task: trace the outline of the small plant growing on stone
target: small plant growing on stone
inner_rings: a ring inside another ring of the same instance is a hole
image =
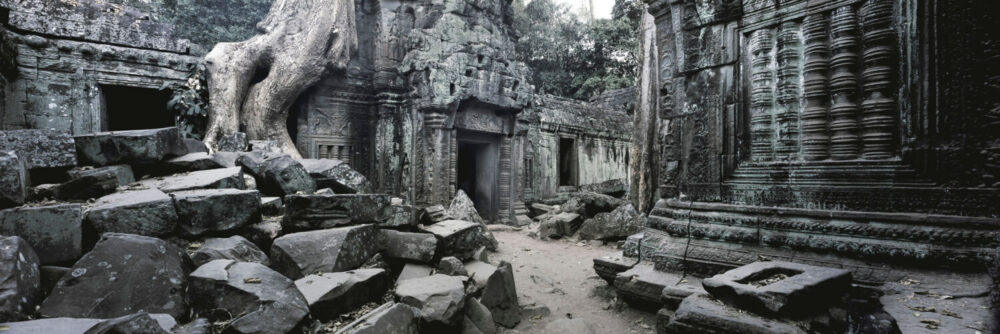
[[[167,104],[167,108],[175,117],[176,124],[183,137],[202,140],[205,134],[208,117],[209,93],[207,88],[206,71],[204,63],[198,63],[184,82],[166,82],[160,89],[172,91],[172,95]]]

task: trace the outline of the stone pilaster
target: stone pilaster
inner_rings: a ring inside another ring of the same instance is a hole
[[[751,55],[751,159],[758,162],[774,160],[774,127],[772,112],[774,105],[774,73],[771,69],[774,44],[774,33],[766,27],[752,32],[749,43],[749,48]]]
[[[894,137],[897,123],[895,115],[896,101],[893,94],[896,60],[895,32],[892,27],[893,1],[879,0],[868,0],[860,9],[865,50],[863,56],[865,68],[862,74],[864,82],[863,86],[865,99],[862,103],[863,108],[862,115],[863,132],[861,137],[863,144],[862,150],[864,159],[886,159],[894,156]]]
[[[834,10],[831,15],[830,30],[832,35],[831,48],[833,54],[830,63],[833,73],[830,79],[830,90],[834,101],[830,111],[832,119],[830,126],[832,134],[830,149],[831,158],[837,160],[846,160],[858,158],[859,154],[858,117],[860,109],[858,102],[858,77],[857,73],[859,56],[858,51],[860,44],[857,15],[851,6],[844,6]]]
[[[806,17],[803,23],[803,32],[805,43],[803,73],[803,93],[805,100],[805,107],[802,112],[801,120],[802,124],[802,159],[809,161],[823,160],[829,157],[828,145],[829,141],[828,123],[829,117],[829,92],[827,88],[829,64],[828,35],[827,30],[828,20],[825,14],[815,14]]]
[[[776,160],[796,160],[799,152],[799,131],[800,104],[799,100],[801,85],[800,86],[801,74],[800,63],[801,41],[799,33],[800,27],[799,23],[792,21],[781,23],[777,35],[777,96],[778,107],[776,112],[777,138],[775,152]]]

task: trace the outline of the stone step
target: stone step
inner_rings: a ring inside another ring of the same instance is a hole
[[[654,312],[664,306],[664,289],[671,286],[671,299],[676,297],[672,295],[683,295],[683,291],[689,290],[696,291],[700,285],[700,281],[692,277],[687,277],[679,273],[657,271],[652,264],[644,262],[616,275],[614,285],[623,299],[633,307]]]
[[[635,263],[635,259],[626,257],[620,252],[612,252],[607,255],[593,259],[594,267],[595,272],[610,285],[614,285],[615,278],[618,274],[627,270]]]

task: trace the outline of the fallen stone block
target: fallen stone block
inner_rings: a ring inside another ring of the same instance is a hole
[[[244,167],[257,181],[258,189],[265,194],[275,196],[282,196],[295,194],[299,192],[311,193],[316,190],[316,183],[300,163],[287,155],[280,155],[276,156],[257,151],[246,154],[237,159],[237,164]]]
[[[540,237],[555,238],[572,235],[579,227],[583,223],[580,214],[565,212],[550,217],[542,221],[539,226],[538,234]]]
[[[195,266],[200,266],[206,263],[214,260],[225,259],[243,262],[259,263],[267,266],[270,262],[266,254],[255,245],[248,240],[240,236],[233,236],[226,238],[210,238],[205,240],[199,249],[190,256]]]
[[[380,230],[385,246],[384,255],[390,258],[402,259],[428,263],[434,258],[437,247],[437,239],[433,234],[400,232],[391,230]]]
[[[47,296],[52,290],[60,279],[71,272],[72,268],[67,267],[43,265],[39,267],[41,284],[40,289],[41,293],[40,297]]]
[[[270,140],[250,140],[249,143],[250,151],[258,151],[270,153],[282,153],[281,147],[276,141]]]
[[[105,132],[74,137],[78,159],[81,165],[87,165],[102,166],[116,164],[145,164],[158,162],[182,152],[184,147],[176,127],[155,129]]]
[[[464,314],[462,334],[469,334],[478,333],[483,334],[495,334],[498,330],[489,309],[474,298],[467,298]]]
[[[613,197],[620,198],[626,194],[629,186],[625,179],[614,179],[596,183],[578,186],[581,192],[589,192],[596,193]]]
[[[78,204],[61,204],[48,206],[12,208],[0,211],[0,235],[17,235],[24,239],[35,250],[42,264],[58,263],[75,260],[82,254],[82,207]]]
[[[282,235],[281,218],[279,217],[265,217],[260,223],[249,225],[240,231],[240,235],[244,237],[256,245],[261,249],[270,249],[274,240]]]
[[[241,168],[235,167],[233,168],[227,168],[196,171],[188,173],[142,180],[138,183],[150,188],[155,188],[165,192],[170,192],[200,189],[223,189],[227,188],[238,189],[246,189]]]
[[[445,257],[440,260],[437,267],[436,272],[442,274],[452,276],[469,276],[462,261],[454,257]]]
[[[39,260],[35,252],[24,239],[16,236],[0,237],[0,322],[21,320],[34,313],[35,307],[41,297],[41,286],[39,266]]]
[[[72,167],[77,165],[77,158],[76,147],[73,137],[68,134],[51,130],[33,129],[17,130],[0,131],[0,151],[14,151],[24,162],[27,169]]]
[[[366,314],[352,323],[341,329],[337,334],[382,334],[386,333],[401,334],[418,334],[418,328],[416,312],[412,307],[405,304],[391,302],[382,305]]]
[[[92,175],[101,174],[109,171],[115,175],[118,186],[126,186],[136,181],[134,175],[132,168],[128,165],[110,165],[112,166],[107,166],[95,168],[75,168],[66,172],[71,179],[76,179]]]
[[[675,284],[681,280],[680,275],[655,270],[654,266],[647,264],[639,264],[632,268],[617,275],[613,285],[618,291],[622,299],[634,307],[652,312],[656,311],[664,305],[661,299],[663,290],[666,286]]]
[[[71,272],[61,278],[39,309],[39,314],[46,317],[110,318],[128,315],[138,310],[168,314],[175,318],[186,317],[188,309],[184,296],[188,275],[193,267],[186,253],[172,244],[160,239],[131,234],[107,233],[102,236],[93,249],[75,263]]]
[[[118,322],[131,318],[137,315],[133,314],[119,318],[106,320],[99,319],[79,318],[53,318],[14,322],[0,323],[0,326],[4,326],[7,328],[4,332],[13,334],[17,333],[60,334],[88,334],[111,333],[160,333],[158,332],[130,331],[109,332],[107,331],[92,331],[91,329],[100,324],[106,321],[114,321]],[[150,314],[142,313],[154,321],[163,330],[168,331],[172,329],[176,326],[176,321],[172,316],[165,314]],[[187,333],[179,332],[175,334],[185,334]]]
[[[521,320],[520,308],[517,299],[517,293],[514,278],[513,269],[510,263],[503,261],[497,266],[497,270],[489,278],[483,291],[480,302],[490,310],[496,323],[508,328],[514,328]]]
[[[391,210],[390,217],[385,221],[377,225],[381,228],[394,228],[415,227],[418,222],[420,214],[420,210],[414,206],[408,205],[392,205],[389,210]]]
[[[578,192],[571,195],[578,203],[584,207],[586,217],[592,217],[597,214],[603,212],[610,212],[627,203],[624,200],[606,195],[590,192]]]
[[[684,283],[670,284],[664,287],[661,293],[661,300],[665,309],[668,309],[672,311],[677,309],[682,301],[689,296],[695,294],[702,294],[706,293],[699,279],[690,278],[693,281],[688,281]]]
[[[455,324],[461,320],[462,312],[465,306],[465,295],[462,277],[442,275],[433,275],[426,277],[410,279],[398,283],[395,292],[400,302],[413,307],[419,310],[419,316],[422,321],[429,323],[436,323],[448,325]]]
[[[280,197],[261,197],[260,205],[262,214],[270,216],[276,216],[283,215],[284,210],[282,198]]]
[[[345,271],[358,268],[379,251],[381,247],[378,241],[378,232],[371,224],[289,234],[275,239],[271,248],[271,253],[272,266],[289,278],[298,279],[310,274]]]
[[[184,234],[194,236],[210,233],[233,232],[247,225],[255,224],[261,221],[260,194],[255,190],[223,189],[204,189],[202,190],[176,191],[170,194],[173,199],[179,219],[179,227]]]
[[[798,315],[826,309],[849,291],[852,280],[851,272],[844,269],[821,267],[782,261],[765,261],[752,263],[703,280],[704,289],[714,297],[726,301],[744,309],[765,314]]]
[[[180,154],[182,155],[201,152],[208,153],[209,149],[208,148],[203,141],[191,138],[181,138],[184,149],[184,154]]]
[[[466,259],[471,258],[473,252],[479,247],[489,242],[484,240],[483,233],[485,227],[481,224],[466,221],[454,220],[448,220],[426,226],[421,227],[422,231],[434,234],[438,239],[438,248],[436,254],[439,256],[455,256],[461,259]]]
[[[337,193],[346,194],[352,194],[356,193],[363,194],[372,192],[372,186],[368,179],[362,174],[353,169],[345,162],[333,159],[301,159],[300,162],[306,170],[314,179],[318,188],[330,188]]]
[[[171,332],[163,328],[160,323],[145,312],[141,312],[134,314],[128,315],[121,317],[102,321],[89,329],[86,333],[91,334],[105,334],[132,333],[155,334],[170,334]]]
[[[213,169],[223,168],[227,167],[221,164],[206,152],[195,152],[166,160],[163,164],[165,169],[172,173],[177,173]]]
[[[52,192],[55,198],[62,200],[86,200],[94,198],[98,198],[115,192],[119,186],[119,181],[118,176],[113,170],[103,169],[69,180],[55,187]]]
[[[630,203],[617,208],[613,211],[609,213],[599,213],[592,218],[583,222],[578,231],[580,239],[591,240],[618,240],[623,239],[633,234],[641,232],[645,225],[645,218],[636,211]]]
[[[28,197],[28,175],[24,161],[17,156],[13,151],[0,151],[0,208],[4,208],[16,206],[24,204]]]
[[[637,264],[636,260],[624,258],[623,254],[620,252],[615,252],[600,258],[594,258],[593,261],[594,265],[593,266],[598,276],[605,280],[608,284],[613,286],[617,275],[622,272],[631,269],[633,265]]]
[[[464,265],[465,270],[469,277],[473,280],[474,288],[477,295],[485,288],[489,280],[497,271],[497,267],[488,263],[481,261],[474,260],[465,262]]]
[[[784,333],[794,334],[808,332],[792,323],[769,317],[763,317],[729,305],[706,294],[693,294],[682,301],[666,327],[667,333],[736,333],[759,334]]]
[[[435,269],[430,266],[423,264],[405,263],[397,278],[397,285],[401,282],[406,280],[418,278],[427,277],[431,275]]]
[[[214,161],[223,168],[241,167],[237,164],[237,160],[245,154],[247,153],[242,152],[233,152],[219,151],[211,155],[212,160]]]
[[[455,196],[452,200],[446,213],[451,217],[451,219],[468,221],[472,222],[485,224],[486,222],[480,215],[475,207],[474,203],[463,190],[458,190]]]
[[[367,303],[381,300],[388,288],[388,276],[384,269],[358,269],[351,271],[332,273],[324,273],[316,275],[309,275],[295,281],[295,285],[305,298],[313,316],[322,319],[331,319],[355,309]]]
[[[220,136],[216,143],[217,150],[223,152],[243,152],[247,150],[248,146],[248,142],[246,134],[241,132],[236,132],[234,133]]]
[[[532,203],[529,208],[532,218],[545,214],[552,213],[556,211],[556,207],[540,203]]]
[[[452,219],[449,215],[448,211],[441,205],[435,205],[424,208],[421,220],[424,224],[428,225]]]
[[[285,213],[283,225],[288,230],[310,230],[369,223],[379,223],[388,220],[391,215],[390,197],[386,195],[366,194],[346,194],[342,195],[289,195],[285,197]]]
[[[305,298],[297,288],[294,282],[262,264],[241,262],[230,260],[214,260],[201,266],[189,275],[190,285],[187,291],[188,297],[195,314],[226,323],[225,332],[246,333],[288,333],[310,312]]]
[[[129,191],[112,194],[98,199],[87,213],[84,221],[98,233],[113,232],[134,234],[150,236],[165,236],[173,232],[177,225],[178,216],[172,200],[167,194],[155,189]]]

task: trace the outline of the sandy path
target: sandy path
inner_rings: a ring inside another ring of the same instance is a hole
[[[510,262],[514,268],[517,288],[521,301],[534,301],[547,306],[551,311],[551,315],[538,319],[526,318],[513,330],[506,333],[541,333],[546,324],[553,320],[570,315],[588,322],[595,333],[654,333],[655,314],[629,308],[615,300],[613,290],[593,270],[592,258],[607,256],[617,251],[612,245],[601,246],[599,242],[581,244],[577,241],[568,239],[543,241],[527,236],[525,232],[515,231],[498,231],[493,233],[500,243],[498,252],[491,255],[491,261],[496,262],[503,260]]]

